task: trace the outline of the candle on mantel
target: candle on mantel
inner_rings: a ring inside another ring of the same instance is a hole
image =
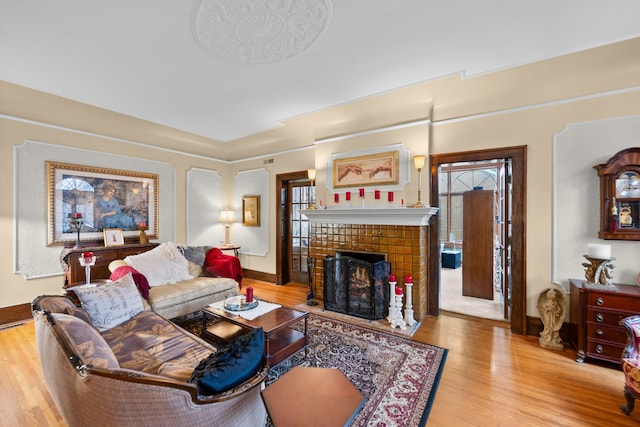
[[[359,196],[362,198],[366,197],[365,196],[365,189],[363,188],[359,188]]]
[[[345,193],[345,197],[347,201],[350,201],[351,199],[351,193],[352,192],[348,191]]]
[[[339,203],[339,198],[340,200],[339,193],[335,193],[337,194],[334,194],[334,201],[336,204]]]
[[[389,191],[388,194],[388,202],[393,202],[394,200],[394,193],[391,191]]]
[[[403,291],[401,286],[397,285],[395,288],[395,294],[398,295],[403,295]]]
[[[396,276],[392,274],[389,277],[389,282],[394,283],[392,282],[396,282]]]
[[[411,275],[407,275],[405,278],[405,283],[412,283],[412,277]]]
[[[380,190],[375,190],[374,192],[374,196],[375,200],[379,200],[380,198]]]
[[[588,244],[587,255],[592,258],[601,259],[611,258],[611,245],[601,244]]]

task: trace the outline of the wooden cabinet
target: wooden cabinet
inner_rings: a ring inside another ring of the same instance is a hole
[[[605,163],[594,166],[600,178],[600,226],[599,237],[603,239],[616,240],[640,240],[640,147],[633,147],[618,152]]]
[[[64,287],[68,287],[73,284],[86,281],[85,274],[85,269],[80,265],[79,260],[83,253],[88,251],[93,252],[97,259],[95,264],[91,269],[91,279],[109,279],[110,273],[108,267],[111,262],[118,259],[124,259],[126,256],[133,255],[152,249],[158,245],[157,243],[149,243],[147,244],[129,244],[121,246],[107,247],[64,248],[60,258],[66,271]]]
[[[570,334],[571,342],[578,353],[577,362],[583,362],[586,357],[619,364],[621,360],[621,356],[627,340],[626,330],[619,324],[620,320],[630,316],[640,314],[640,286],[616,284],[616,291],[590,288],[584,287],[585,281],[570,279]]]

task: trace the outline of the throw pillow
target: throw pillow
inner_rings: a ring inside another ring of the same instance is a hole
[[[262,328],[252,330],[248,333],[237,338],[235,342],[220,349],[199,363],[188,382],[196,384],[201,395],[210,395],[224,392],[240,384],[255,375],[264,366],[264,351],[265,347],[264,332]]]
[[[124,265],[116,267],[112,272],[110,276],[109,280],[116,281],[130,273],[140,293],[145,300],[148,300],[149,296],[149,289],[150,289],[148,281],[145,276],[132,267],[123,262]]]
[[[79,286],[72,288],[78,297],[82,304],[83,309],[87,312],[92,322],[93,326],[101,332],[105,331],[130,319],[137,314],[143,311],[143,307],[142,300],[131,274],[128,274],[116,282],[108,282],[104,284],[96,286]]]
[[[165,242],[153,249],[136,255],[127,256],[124,261],[145,276],[148,281],[150,287],[168,284],[172,284],[184,280],[188,280],[193,278],[188,271],[188,264],[187,260],[179,251],[176,244],[172,242]]]

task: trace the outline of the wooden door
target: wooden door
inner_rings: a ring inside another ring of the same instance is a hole
[[[490,190],[474,190],[463,193],[463,249],[462,253],[463,259],[462,265],[463,295],[467,296],[493,300],[494,244],[495,235],[494,230],[494,192]]]

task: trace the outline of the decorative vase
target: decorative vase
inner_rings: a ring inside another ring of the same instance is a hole
[[[148,238],[146,234],[145,229],[140,229],[140,234],[139,236],[140,244],[147,244],[148,242]]]

